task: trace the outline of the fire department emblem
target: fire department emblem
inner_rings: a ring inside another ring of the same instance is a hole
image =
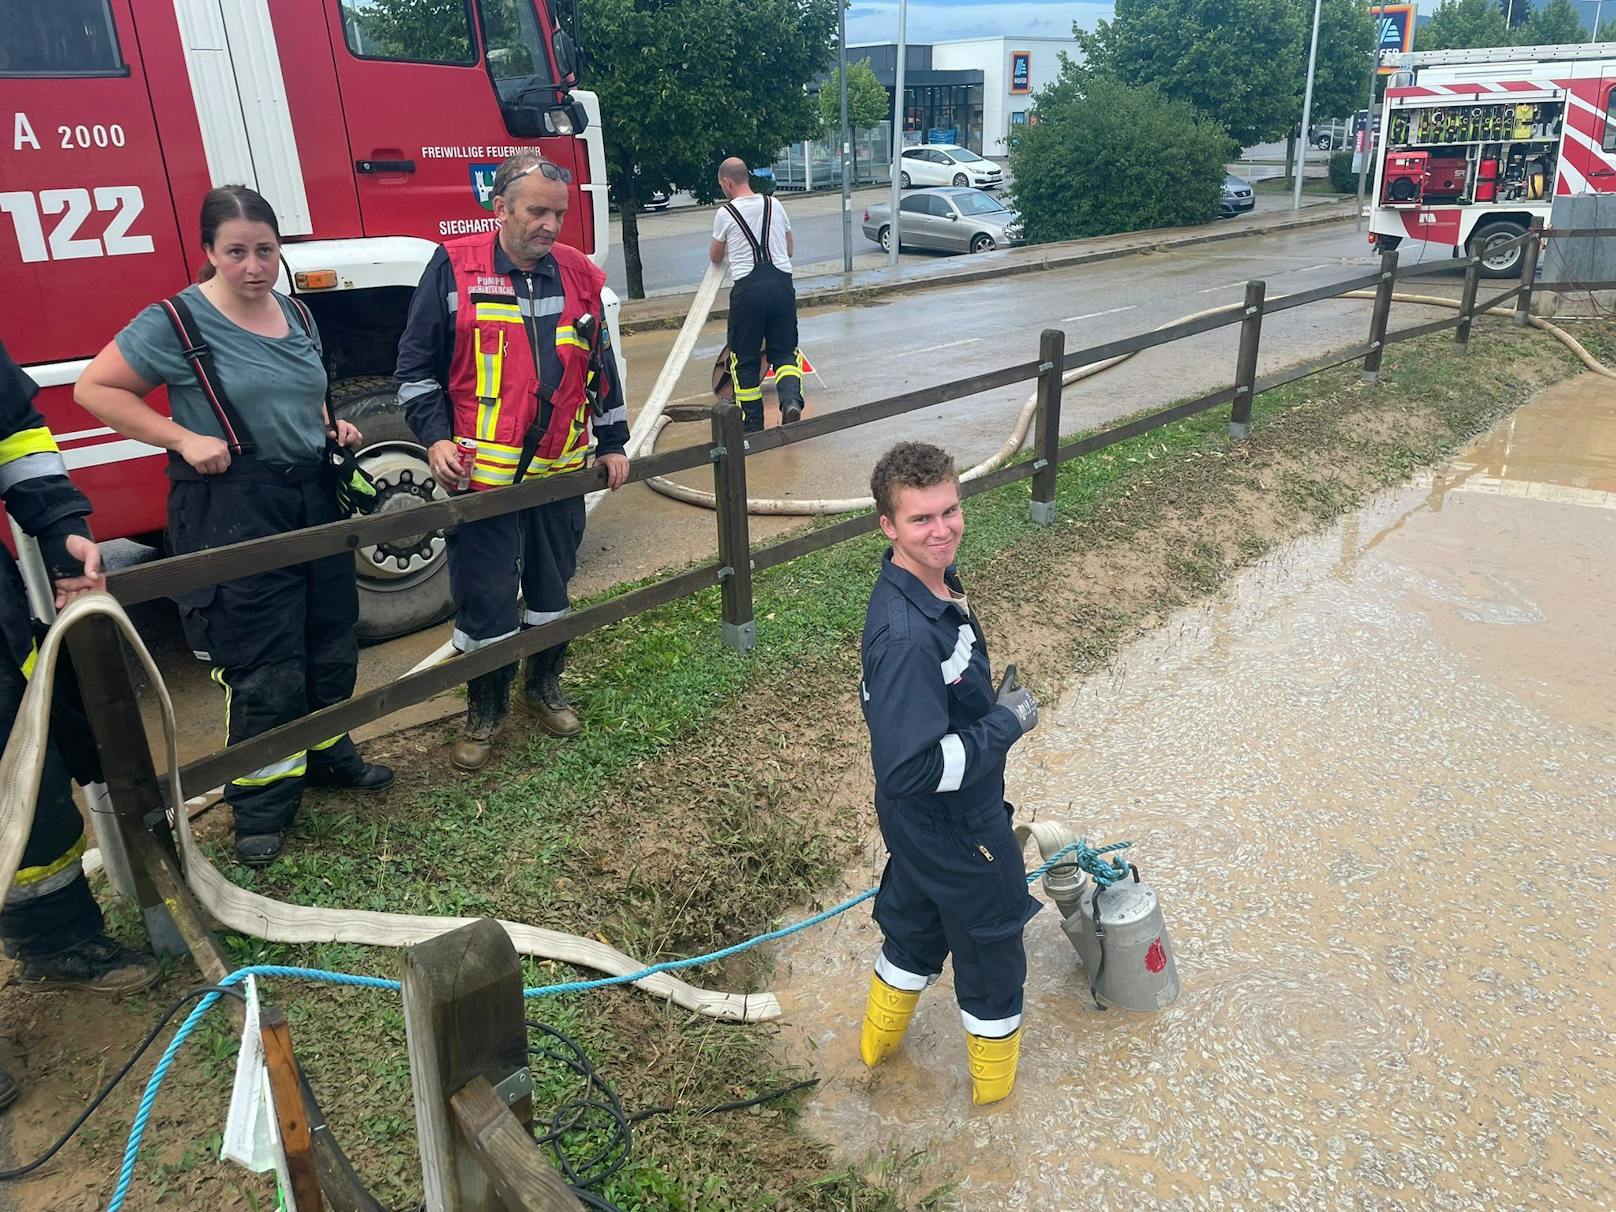
[[[472,163],[469,167],[471,186],[480,206],[486,210],[493,211],[493,184],[499,164],[494,163]]]

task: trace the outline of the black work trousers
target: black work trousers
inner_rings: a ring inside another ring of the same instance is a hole
[[[731,369],[735,399],[750,423],[762,424],[761,360],[765,351],[774,374],[777,396],[782,408],[793,402],[800,409],[803,401],[798,346],[798,327],[793,280],[791,275],[766,262],[756,266],[732,286],[727,330],[732,362]]]
[[[457,608],[452,644],[459,652],[469,652],[517,633],[520,627],[540,625],[566,614],[570,607],[567,585],[575,571],[585,523],[584,499],[575,497],[460,525],[448,533],[448,555],[452,592]]]
[[[13,958],[49,955],[83,942],[103,931],[103,919],[84,875],[80,858],[86,845],[83,820],[72,797],[68,769],[54,740],[48,742],[33,824],[20,859],[19,868],[0,914],[0,940]],[[9,735],[27,684],[23,673],[12,661],[0,658],[0,716]],[[0,574],[7,582],[0,590],[7,595],[6,612],[26,620],[22,583],[8,557]]]
[[[213,677],[226,691],[226,737],[232,745],[350,697],[356,678],[358,598],[354,557],[343,554],[252,575],[178,596],[186,638],[197,657],[213,665]],[[186,553],[323,524],[339,519],[330,474],[324,466],[283,468],[238,459],[224,475],[174,480],[167,509],[170,541],[176,553]],[[281,832],[290,825],[301,802],[309,763],[327,769],[337,781],[355,775],[363,763],[345,733],[277,759],[229,784],[224,795],[234,810],[237,837]]]

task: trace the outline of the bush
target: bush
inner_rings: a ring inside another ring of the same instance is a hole
[[[1217,215],[1226,161],[1234,150],[1228,134],[1189,104],[1166,99],[1153,88],[1098,78],[1085,83],[1085,91],[1054,89],[1038,99],[1036,124],[1021,128],[1008,162],[1027,240],[1034,243],[1081,238],[1112,233],[1206,222]]]
[[[1357,189],[1357,174],[1352,165],[1352,151],[1343,150],[1332,153],[1329,162],[1328,176],[1331,188],[1342,194],[1350,193],[1355,194]]]

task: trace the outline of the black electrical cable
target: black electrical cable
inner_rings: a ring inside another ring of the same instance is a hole
[[[68,1142],[128,1074],[172,1019],[187,1005],[198,998],[213,993],[228,995],[245,1002],[245,995],[234,986],[200,986],[189,991],[170,1006],[120,1069],[90,1102],[58,1140],[40,1157],[25,1165],[0,1172],[0,1181],[10,1181],[23,1177],[49,1162]]]
[[[632,1151],[632,1124],[678,1110],[676,1105],[661,1105],[626,1114],[613,1086],[602,1076],[577,1041],[544,1023],[528,1020],[528,1027],[561,1045],[562,1051],[549,1047],[529,1047],[529,1055],[561,1064],[586,1081],[582,1095],[565,1101],[550,1115],[548,1132],[535,1132],[535,1142],[550,1147],[571,1189],[588,1207],[610,1212],[621,1212],[618,1206],[588,1188],[600,1186],[626,1166]],[[739,1111],[815,1087],[819,1079],[808,1079],[750,1098],[701,1108],[694,1113],[700,1115]],[[567,1136],[591,1130],[607,1131],[607,1141],[584,1161],[574,1162],[562,1147]]]

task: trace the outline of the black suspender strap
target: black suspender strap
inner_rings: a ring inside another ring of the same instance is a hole
[[[189,306],[178,294],[161,302],[180,343],[183,355],[190,364],[200,387],[219,423],[226,443],[233,456],[252,455],[254,446],[250,433],[225,391],[219,379],[210,348],[200,334]]]
[[[737,225],[753,251],[754,257],[754,265],[773,265],[768,249],[771,211],[771,198],[762,195],[763,211],[761,230],[761,244],[733,202],[727,202],[724,207]]]

